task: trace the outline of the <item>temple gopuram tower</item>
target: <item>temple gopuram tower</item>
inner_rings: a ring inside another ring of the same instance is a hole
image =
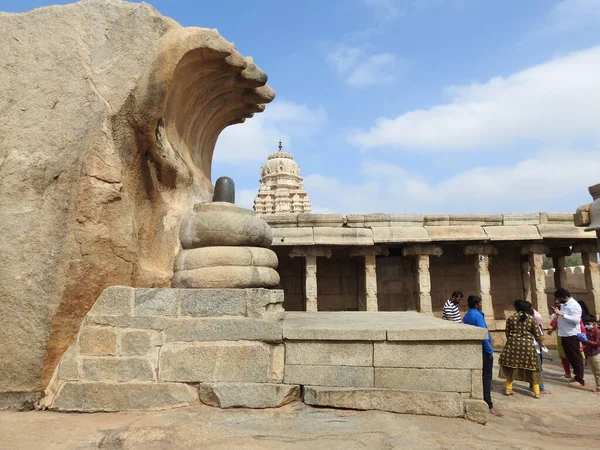
[[[294,161],[292,154],[282,151],[282,144],[280,140],[278,151],[268,156],[267,163],[261,168],[260,189],[254,201],[254,209],[257,215],[264,215],[280,213],[288,213],[295,214],[311,212],[311,206],[309,197],[303,187],[298,164]]]

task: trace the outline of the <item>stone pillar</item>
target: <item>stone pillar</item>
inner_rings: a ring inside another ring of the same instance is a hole
[[[490,255],[497,255],[497,249],[489,244],[481,244],[477,245],[469,245],[464,248],[464,255],[473,255],[475,264],[476,274],[476,288],[479,296],[482,300],[482,309],[486,317],[486,320],[489,327],[495,320],[491,290],[491,278],[489,269]]]
[[[318,312],[317,295],[317,256],[305,256],[305,303],[307,312]]]
[[[589,296],[592,300],[591,304],[589,306],[594,308],[594,313],[596,317],[600,316],[600,272],[598,262],[598,256],[596,252],[590,253],[584,252],[586,253],[582,253],[582,258],[584,266],[584,273],[586,289]]]
[[[432,305],[431,288],[429,259],[429,255],[416,255],[417,283],[417,291],[419,299],[418,304],[419,312],[427,314],[433,315]]]
[[[376,258],[376,255],[364,255],[365,265],[365,280],[366,302],[366,311],[378,311],[377,292]]]
[[[420,245],[413,245],[402,250],[405,257],[411,256],[415,256],[416,287],[418,298],[418,311],[425,314],[433,315],[431,289],[430,264],[430,255],[439,256],[443,255],[440,247],[428,244],[422,244]]]
[[[359,298],[359,310],[362,308],[367,311],[378,311],[377,283],[376,262],[377,255],[386,256],[390,253],[387,247],[377,246],[370,246],[368,247],[356,247],[351,249],[350,254],[351,257],[361,256],[364,257],[364,290],[362,299]]]
[[[524,295],[523,296],[524,300],[531,302],[532,301],[531,292],[531,284],[529,268],[529,262],[527,254],[522,256],[523,259],[521,265],[523,284],[523,291]]]
[[[571,250],[568,246],[564,248],[552,248],[550,254],[552,258],[555,271],[554,274],[554,281],[556,289],[561,288],[567,288],[567,275],[565,269],[565,257],[571,255]]]
[[[318,312],[318,302],[317,298],[318,294],[317,277],[317,257],[323,257],[330,258],[332,254],[331,248],[318,247],[293,247],[289,253],[289,257],[293,258],[298,257],[305,257],[304,286],[304,298],[307,312]]]
[[[543,263],[544,255],[550,252],[547,247],[541,244],[529,244],[523,247],[522,251],[528,255],[530,284],[531,288],[531,295],[533,307],[539,312],[543,319],[545,324],[549,321],[549,317],[548,299],[545,290],[545,275],[543,267]]]

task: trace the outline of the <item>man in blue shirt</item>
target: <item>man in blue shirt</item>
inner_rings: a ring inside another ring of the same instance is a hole
[[[493,366],[493,349],[491,345],[491,337],[488,330],[488,338],[482,341],[483,359],[483,392],[484,400],[488,405],[490,413],[497,416],[501,417],[503,414],[493,408],[493,403],[491,397],[492,376]],[[471,295],[467,300],[469,310],[465,315],[463,321],[466,324],[488,329],[482,309],[482,301],[480,297]]]

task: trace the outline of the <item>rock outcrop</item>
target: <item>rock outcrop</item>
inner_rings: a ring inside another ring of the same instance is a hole
[[[23,14],[0,13],[0,176],[0,246],[3,262],[0,272],[0,391],[14,404],[19,394],[28,399],[44,388],[83,318],[106,286],[162,287],[170,284],[175,255],[180,251],[179,230],[184,211],[212,198],[211,163],[216,138],[226,126],[240,122],[262,110],[275,94],[266,84],[267,76],[213,29],[184,28],[147,5],[116,0],[84,0],[74,4],[42,8]]]

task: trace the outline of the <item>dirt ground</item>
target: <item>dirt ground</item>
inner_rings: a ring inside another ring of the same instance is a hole
[[[538,400],[531,397],[523,383],[515,383],[515,390],[521,394],[514,398],[503,396],[501,380],[495,380],[493,396],[496,408],[504,413],[504,417],[491,417],[487,425],[483,426],[461,419],[400,415],[375,411],[366,412],[312,408],[297,402],[279,409],[261,410],[234,409],[222,410],[201,405],[167,411],[126,413],[68,414],[36,411],[28,412],[0,412],[0,449],[7,449],[185,449],[370,449],[418,448],[423,449],[591,449],[600,448],[600,397],[589,392],[568,388],[555,358],[546,362],[544,373],[546,388],[553,393]],[[588,384],[593,385],[592,375],[586,372]]]

